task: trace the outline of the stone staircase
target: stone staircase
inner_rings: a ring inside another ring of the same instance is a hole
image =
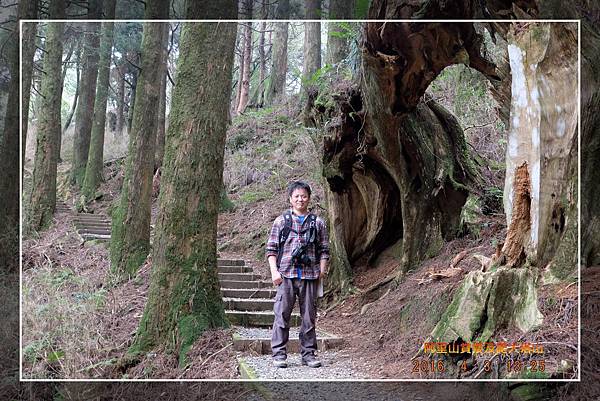
[[[261,276],[254,273],[252,268],[246,265],[244,260],[238,259],[217,259],[218,273],[226,315],[236,331],[233,337],[234,349],[241,351],[251,351],[261,354],[270,354],[271,329],[274,319],[273,307],[276,290],[270,280],[263,280]],[[77,233],[83,241],[109,241],[111,236],[111,221],[109,217],[100,214],[80,213],[73,213],[72,209],[62,202],[57,202],[56,212],[72,213],[72,221]],[[298,352],[299,348],[298,332],[297,328],[300,324],[300,314],[295,310],[292,314],[290,323],[291,327],[288,352]],[[342,339],[318,330],[317,334],[319,350],[338,348],[342,344]]]
[[[241,351],[253,351],[260,354],[270,354],[271,328],[274,320],[273,307],[276,290],[271,281],[263,281],[259,275],[254,273],[251,267],[245,265],[245,260],[218,259],[218,271],[227,317],[234,326],[238,326],[233,337],[234,349]],[[297,326],[301,325],[299,312],[295,311],[291,315],[290,327],[290,338],[288,344],[288,353],[299,352],[299,343]],[[342,343],[342,339],[318,330],[317,334],[319,350],[338,348]]]

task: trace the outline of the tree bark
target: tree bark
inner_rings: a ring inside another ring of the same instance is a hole
[[[166,97],[167,83],[168,53],[168,46],[170,29],[168,24],[164,26],[163,39],[163,50],[160,73],[161,85],[161,91],[159,97],[159,104],[157,122],[157,128],[156,145],[154,166],[154,170],[158,170],[162,166],[162,162],[164,157],[166,123],[166,105],[167,101]]]
[[[38,231],[46,228],[51,222],[56,204],[56,189],[57,167],[61,128],[60,111],[62,92],[62,40],[64,27],[64,23],[48,23],[46,42],[46,52],[44,60],[44,72],[41,85],[42,104],[39,117],[31,195],[29,204],[28,229]]]
[[[479,55],[478,38],[471,24],[446,24],[440,25],[389,23],[367,23],[363,59],[363,78],[360,88],[351,89],[340,99],[338,116],[329,125],[329,135],[325,137],[323,174],[327,179],[330,193],[330,220],[339,240],[336,249],[346,251],[346,255],[338,255],[338,259],[353,264],[360,260],[369,266],[376,265],[378,256],[384,251],[398,260],[398,275],[416,267],[421,260],[436,255],[445,241],[457,234],[461,210],[475,176],[475,172],[462,131],[456,119],[436,102],[419,102],[426,88],[445,66],[465,60],[488,76],[494,78],[494,67]],[[336,275],[336,269],[341,269],[340,277],[347,278],[347,264],[341,262],[340,266],[332,265],[332,275]],[[425,48],[437,49],[426,56],[421,50]],[[448,52],[438,44],[443,43],[454,51]]]
[[[23,84],[22,93],[22,119],[21,123],[22,141],[21,155],[23,162],[22,168],[25,164],[25,154],[29,117],[29,107],[31,92],[31,87],[33,68],[33,62],[36,46],[37,23],[33,22],[23,23],[22,40],[22,80]],[[37,19],[37,1],[30,0],[23,2],[19,2],[19,7],[29,8],[29,13],[22,18]]]
[[[266,104],[271,105],[280,102],[285,97],[285,86],[287,71],[288,22],[273,22],[274,29],[272,65],[269,84],[266,96]],[[289,19],[289,0],[280,0],[276,10],[275,19]]]
[[[126,70],[125,65],[125,61],[121,60],[117,67],[118,71],[117,94],[116,124],[115,136],[122,137],[123,133],[124,124],[125,118],[124,113],[125,91],[125,74]]]
[[[137,68],[131,65],[128,65],[128,69],[131,75],[131,80],[130,97],[128,110],[127,123],[127,132],[130,133],[132,128],[133,118],[135,106],[137,86],[137,83],[139,72]],[[139,62],[139,54],[136,52],[130,52],[131,61],[137,65]]]
[[[235,23],[186,23],[182,29],[177,84],[174,90],[167,139],[159,202],[161,211],[158,220],[153,258],[153,272],[147,304],[133,345],[129,353],[141,352],[159,344],[166,344],[167,349],[178,352],[180,364],[185,363],[185,354],[206,328],[227,326],[216,268],[216,231],[222,181],[224,151],[231,88],[233,55],[237,28]],[[237,12],[236,2],[219,3],[234,19]]]
[[[236,110],[236,114],[240,114],[244,112],[248,103],[250,88],[250,74],[252,59],[252,21],[247,21],[244,25],[244,37],[243,60],[243,68],[240,72],[241,89],[239,101]],[[244,0],[243,3],[244,14],[246,19],[251,20],[253,15],[253,0]]]
[[[79,95],[81,82],[80,81],[80,70],[81,62],[80,64],[81,54],[81,48],[78,47],[76,58],[77,59],[75,68],[76,72],[76,87],[73,101],[72,106],[66,118],[62,131],[63,136],[69,127],[72,121],[73,116],[75,112],[78,102]]]
[[[100,55],[93,120],[89,151],[82,190],[83,194],[87,200],[92,200],[99,185],[102,179],[103,157],[103,152],[108,92],[114,28],[114,22],[103,22],[102,29],[102,34],[100,44]],[[114,18],[116,0],[109,0],[105,5],[106,18],[110,20]]]
[[[304,57],[302,88],[303,95],[306,99],[309,93],[316,90],[316,86],[313,79],[314,75],[321,67],[321,26],[320,22],[304,22],[305,31],[303,51]],[[306,19],[320,19],[321,7],[321,0],[306,0]]]
[[[4,119],[0,147],[0,166],[2,173],[0,177],[0,225],[4,230],[0,237],[0,271],[7,273],[18,272],[19,228],[20,221],[19,210],[20,199],[19,190],[19,126],[26,136],[28,117],[29,94],[31,83],[33,52],[35,48],[35,36],[37,25],[33,23],[23,24],[22,39],[30,42],[23,42],[23,92],[27,91],[27,95],[23,94],[22,104],[19,100],[19,88],[21,78],[19,68],[19,27],[17,22],[14,32],[8,37],[4,48],[10,74],[10,80],[8,84],[8,95],[5,115],[0,117]],[[18,18],[37,18],[37,2],[27,0],[19,2],[17,14]],[[23,119],[19,120],[19,105],[23,104]]]
[[[80,188],[83,184],[88,157],[95,104],[96,92],[96,84],[98,73],[99,49],[100,37],[100,23],[94,22],[87,22],[84,40],[83,58],[80,88],[80,99],[76,110],[75,125],[75,129],[73,143],[73,160],[70,175],[70,183]],[[90,13],[99,14],[97,10],[90,9]],[[97,18],[97,16],[90,15],[90,18]]]
[[[327,48],[327,64],[337,64],[348,56],[348,43],[349,39],[343,27],[342,23],[331,22],[329,25]],[[349,1],[335,0],[330,0],[329,9],[329,19],[336,20],[353,19],[354,4],[354,0]]]
[[[119,207],[113,213],[110,249],[111,273],[117,277],[124,278],[133,276],[145,260],[150,248],[151,199],[157,124],[157,117],[161,87],[161,76],[163,61],[164,30],[168,23],[159,23],[145,22],[143,28],[143,37],[141,53],[141,71],[139,77],[136,96],[138,99],[131,131],[129,137],[129,152],[126,160],[125,175],[122,188]],[[159,12],[165,19],[168,15],[168,3],[158,0],[147,2],[145,19],[149,19]]]
[[[263,107],[264,104],[265,88],[264,84],[266,76],[266,65],[265,42],[265,32],[267,28],[266,21],[262,21],[260,26],[259,43],[258,51],[259,55],[259,79],[256,100],[257,98],[256,107]],[[261,19],[268,19],[268,8],[266,0],[262,0],[261,15]]]

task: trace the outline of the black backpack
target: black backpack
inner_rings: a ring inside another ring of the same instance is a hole
[[[278,248],[277,263],[278,268],[281,262],[283,247],[288,238],[291,231],[298,233],[295,229],[292,228],[292,214],[288,209],[283,215],[285,223],[284,224],[284,228],[280,231],[279,236]],[[307,245],[314,245],[316,241],[317,233],[317,229],[316,222],[317,216],[311,213],[309,213],[305,219],[301,227],[300,233],[301,235],[309,231],[309,235]],[[306,224],[308,226],[304,228]]]

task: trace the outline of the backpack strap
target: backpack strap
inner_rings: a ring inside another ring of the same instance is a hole
[[[289,210],[282,215],[284,219],[284,226],[281,230],[279,234],[278,243],[277,266],[279,267],[281,262],[283,251],[283,247],[288,238],[290,233],[293,229],[292,228],[292,216]]]

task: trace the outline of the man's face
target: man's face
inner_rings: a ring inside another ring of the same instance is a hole
[[[301,188],[299,189],[295,189],[290,197],[290,203],[294,209],[302,212],[306,211],[310,200],[310,196],[306,190]]]

